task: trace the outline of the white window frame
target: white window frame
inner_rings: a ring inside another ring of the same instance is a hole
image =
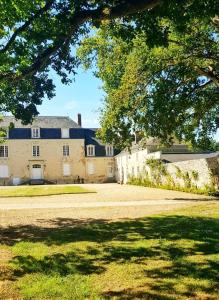
[[[64,157],[68,157],[70,153],[69,149],[69,145],[63,145],[63,155]]]
[[[70,176],[71,174],[71,167],[69,163],[63,163],[63,176]]]
[[[3,158],[7,158],[8,156],[8,146],[6,145],[0,145],[0,157]]]
[[[40,128],[39,127],[35,127],[31,129],[31,134],[32,138],[36,139],[39,138],[40,138]]]
[[[33,145],[32,148],[32,156],[35,157],[39,157],[40,155],[40,149],[39,145]]]
[[[87,156],[91,156],[89,157],[95,156],[95,146],[93,145],[87,145]]]
[[[114,155],[114,150],[112,145],[107,145],[105,146],[106,156],[111,157]]]
[[[69,138],[69,128],[62,128],[61,131],[61,137],[64,138]]]

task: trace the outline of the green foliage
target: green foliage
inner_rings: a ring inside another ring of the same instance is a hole
[[[197,171],[193,170],[190,176],[189,172],[184,172],[177,166],[175,166],[176,171],[175,174],[178,179],[182,179],[183,184],[177,183],[168,171],[162,161],[153,158],[146,161],[146,165],[150,167],[150,176],[147,172],[140,177],[131,176],[127,179],[129,184],[151,187],[165,189],[174,190],[193,193],[202,194],[208,195],[217,192],[212,180],[211,184],[207,184],[202,188],[198,188],[191,180],[197,181],[199,176]]]
[[[183,1],[187,6],[186,13],[180,3],[168,2],[172,10],[170,15],[165,3],[159,13],[159,18],[156,10],[146,13],[135,27],[130,24],[124,24],[120,22],[103,26],[93,36],[83,40],[78,52],[80,58],[87,68],[91,62],[97,67],[96,76],[103,80],[103,88],[107,95],[102,110],[101,125],[102,129],[99,135],[105,142],[111,142],[122,148],[131,143],[132,132],[139,131],[146,137],[158,137],[163,144],[171,144],[175,138],[189,142],[195,147],[212,149],[213,145],[212,138],[216,131],[218,124],[219,67],[218,58],[219,43],[218,26],[218,18],[213,19],[215,6],[215,2],[212,8],[212,14],[203,16],[203,11],[198,15],[192,11],[195,4],[197,10],[204,9],[203,2]],[[205,5],[210,9],[210,3],[205,1]],[[152,30],[155,35],[150,35]],[[126,39],[123,33],[126,32]]]
[[[55,94],[55,88],[52,76],[54,72],[60,76],[62,83],[69,84],[73,80],[80,60],[88,68],[96,58],[96,75],[102,79],[108,96],[102,114],[103,135],[110,141],[124,146],[131,143],[130,133],[136,128],[151,136],[157,136],[167,141],[173,133],[178,137],[194,141],[196,136],[195,132],[198,128],[198,137],[203,143],[215,127],[215,117],[217,108],[214,102],[218,99],[217,80],[218,43],[216,27],[218,26],[218,6],[215,0],[198,1],[192,0],[177,1],[173,0],[160,1],[154,0],[92,0],[33,0],[29,1],[17,0],[6,1],[0,0],[0,110],[10,112],[27,124],[38,113],[37,108],[45,98],[52,99]],[[83,37],[89,37],[82,44],[79,57],[75,57],[74,47],[80,44]],[[96,36],[94,27],[101,29]],[[201,73],[206,78],[199,78]],[[206,98],[209,102],[206,108]],[[178,124],[182,124],[181,130]]]
[[[193,170],[191,173],[192,179],[196,181],[197,181],[199,177],[199,173],[197,171]]]

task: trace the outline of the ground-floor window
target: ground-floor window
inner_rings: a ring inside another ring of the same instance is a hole
[[[70,164],[68,163],[64,163],[63,166],[63,176],[70,176],[71,174]]]
[[[9,169],[7,165],[0,165],[0,178],[8,178],[9,176]]]
[[[88,162],[87,167],[87,168],[88,175],[93,175],[95,172],[94,163],[90,162]]]

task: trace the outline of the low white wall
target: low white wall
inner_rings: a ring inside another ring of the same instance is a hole
[[[127,183],[128,179],[129,176],[133,176],[137,177],[141,175],[140,174],[144,172],[145,168],[145,163],[147,159],[152,159],[150,158],[159,159],[161,158],[161,152],[159,151],[151,153],[148,153],[148,149],[146,148],[146,149],[137,151],[132,153],[122,153],[117,156],[116,157],[116,169],[117,167],[116,178],[117,182],[123,183]]]
[[[185,184],[183,179],[178,177],[177,174],[177,168],[179,168],[184,174],[188,172],[192,184],[193,184],[200,188],[204,187],[206,185],[210,185],[212,180],[211,175],[211,171],[209,168],[208,164],[207,159],[199,159],[195,160],[190,160],[172,163],[166,164],[166,168],[168,172],[171,176],[173,178],[174,182],[182,186]],[[193,171],[197,172],[198,175],[196,180],[193,178],[192,173]]]

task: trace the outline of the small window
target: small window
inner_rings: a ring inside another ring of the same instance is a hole
[[[69,129],[67,128],[63,128],[61,132],[62,134],[62,138],[69,138]]]
[[[70,176],[71,175],[70,164],[66,163],[64,163],[63,166],[63,176]]]
[[[87,148],[87,156],[95,156],[95,146],[93,145],[88,145]]]
[[[63,156],[69,156],[69,145],[64,145],[63,148]]]
[[[113,146],[109,145],[106,145],[105,149],[106,151],[106,156],[113,156],[113,151],[114,153],[113,149]]]
[[[3,145],[1,146],[0,147],[0,157],[8,157],[8,146]]]
[[[36,157],[40,156],[40,150],[38,145],[34,145],[33,148],[33,152],[32,153],[34,157]]]
[[[32,138],[40,138],[40,128],[32,128]]]
[[[36,169],[41,168],[41,165],[39,164],[35,164],[31,167],[34,168],[38,168]]]
[[[8,178],[9,176],[9,169],[7,165],[0,165],[0,178]]]
[[[92,162],[88,162],[87,167],[88,176],[89,175],[93,175],[95,173],[94,164]]]

